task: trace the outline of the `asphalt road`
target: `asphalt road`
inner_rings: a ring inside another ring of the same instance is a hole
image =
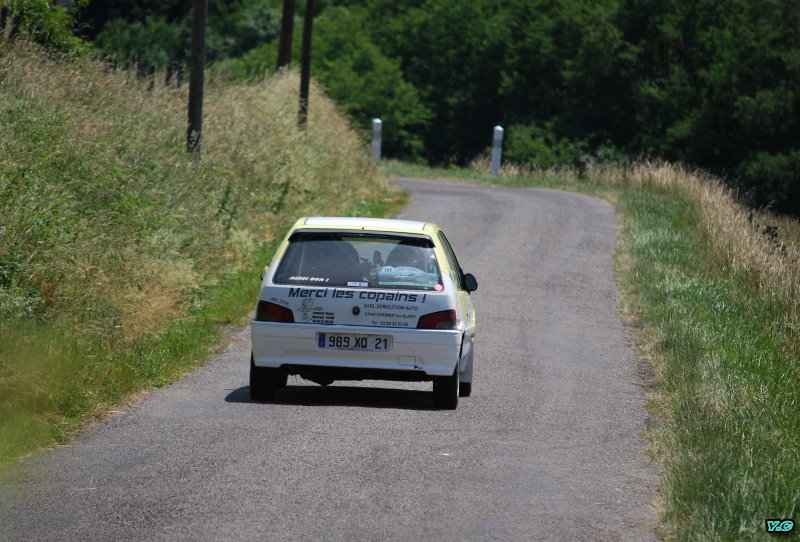
[[[75,444],[45,451],[0,472],[0,540],[343,540],[455,540],[654,540],[656,468],[644,456],[645,393],[637,376],[637,361],[616,306],[618,296],[611,272],[617,224],[611,205],[593,198],[547,190],[488,188],[441,182],[398,180],[414,197],[399,217],[435,221],[445,228],[465,270],[478,276],[479,290],[473,294],[478,317],[473,394],[454,411],[433,410],[429,384],[372,382],[335,384],[327,388],[290,378],[290,387],[276,404],[250,403],[248,392],[249,335],[243,331],[221,355],[181,381],[148,394],[131,409],[84,433]]]

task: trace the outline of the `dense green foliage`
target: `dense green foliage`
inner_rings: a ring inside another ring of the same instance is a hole
[[[384,119],[384,154],[441,164],[466,163],[487,150],[494,124],[506,127],[506,160],[532,168],[629,156],[656,156],[701,166],[726,177],[755,204],[771,204],[780,211],[795,212],[800,208],[800,43],[800,14],[793,0],[510,0],[501,3],[489,0],[330,0],[317,3],[312,73],[365,131],[374,116]],[[158,68],[169,58],[186,59],[190,3],[173,0],[93,0],[80,17],[100,49],[127,63],[135,56]],[[221,71],[236,78],[257,79],[275,70],[280,0],[210,1],[210,56]],[[295,31],[295,51],[299,48],[300,31]],[[297,26],[305,8],[299,3]]]
[[[146,2],[98,2],[91,3],[88,12],[93,15],[95,9],[107,19],[98,25],[94,19],[88,20],[98,26],[91,26],[88,21],[84,27],[87,31],[96,30],[94,41],[101,52],[114,58],[124,66],[136,65],[140,70],[149,71],[162,68],[173,62],[184,62],[188,59],[191,34],[191,2],[183,2],[172,7],[169,2],[158,3],[152,8],[146,8]],[[280,29],[280,13],[261,0],[239,0],[235,2],[212,0],[209,5],[208,26],[206,39],[207,55],[211,61],[238,57],[251,50],[278,37]]]
[[[420,90],[423,103],[435,114],[424,139],[427,158],[440,162],[453,158],[463,162],[487,146],[494,122],[507,126],[509,158],[528,165],[545,166],[616,148],[632,155],[653,154],[710,168],[746,189],[754,188],[757,203],[772,201],[784,212],[800,209],[800,157],[796,150],[800,141],[798,85],[800,81],[800,14],[793,2],[782,0],[691,1],[611,0],[512,1],[504,2],[443,0],[396,3],[369,1],[374,39],[386,53],[401,55],[405,76]]]
[[[73,14],[71,10],[50,0],[0,0],[0,41],[6,41],[21,37],[50,47],[55,50],[62,52],[73,52],[78,53],[87,52],[92,48],[89,44],[73,35],[72,29],[74,24]],[[77,0],[71,3],[76,9],[86,5],[88,0]]]
[[[620,8],[619,25],[633,58],[627,74],[636,108],[629,148],[659,153],[669,158],[698,164],[726,174],[729,179],[746,189],[755,189],[759,203],[774,201],[778,209],[791,212],[800,211],[800,155],[796,150],[800,141],[800,97],[796,90],[800,81],[800,12],[794,2],[783,0],[734,0],[726,2],[668,2],[648,0],[625,0]]]
[[[313,72],[364,130],[376,115],[384,119],[384,154],[441,163],[464,163],[486,150],[493,124],[506,126],[506,159],[521,165],[540,167],[627,155],[657,156],[698,165],[726,176],[756,204],[771,204],[778,210],[795,213],[800,207],[800,64],[800,13],[790,0],[668,0],[511,0],[501,3],[484,0],[367,0],[363,2],[332,0],[318,3]],[[173,0],[95,0],[80,9],[78,31],[93,40],[99,49],[125,65],[136,63],[145,69],[161,68],[173,61],[186,61],[189,38],[190,3]],[[210,0],[208,55],[224,72],[238,78],[257,79],[274,70],[280,11],[280,0]],[[6,0],[9,21],[19,14],[21,31],[41,41],[57,42],[61,48],[77,47],[66,35],[68,12],[43,0]]]

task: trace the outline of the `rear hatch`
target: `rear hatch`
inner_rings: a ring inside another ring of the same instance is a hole
[[[441,274],[432,241],[424,235],[365,232],[319,231],[299,230],[291,236],[288,247],[282,258],[273,263],[263,283],[258,312],[266,311],[266,303],[289,309],[293,322],[320,324],[407,328],[417,328],[421,318],[434,313],[451,310],[453,302],[445,292],[453,292],[449,276]],[[273,307],[279,321],[290,316]],[[447,328],[440,323],[438,329]]]

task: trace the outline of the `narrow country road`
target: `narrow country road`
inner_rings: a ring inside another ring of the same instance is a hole
[[[148,394],[133,408],[84,433],[75,444],[42,452],[0,472],[0,541],[128,540],[467,541],[505,540],[654,540],[656,469],[644,456],[645,393],[637,378],[637,361],[617,308],[618,296],[611,272],[617,225],[613,207],[601,200],[549,190],[492,188],[402,178],[396,182],[414,196],[399,218],[435,221],[445,229],[465,270],[477,276],[480,288],[473,294],[478,317],[473,394],[454,411],[433,410],[429,383],[341,382],[326,388],[290,378],[288,391],[272,404],[250,403],[248,391],[249,334],[244,330],[222,354],[181,381]]]

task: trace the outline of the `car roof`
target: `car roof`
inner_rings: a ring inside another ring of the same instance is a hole
[[[440,228],[434,224],[428,222],[396,219],[353,217],[305,217],[298,220],[292,230],[309,228],[351,230],[384,231],[403,233],[419,234],[424,233],[431,234]]]

